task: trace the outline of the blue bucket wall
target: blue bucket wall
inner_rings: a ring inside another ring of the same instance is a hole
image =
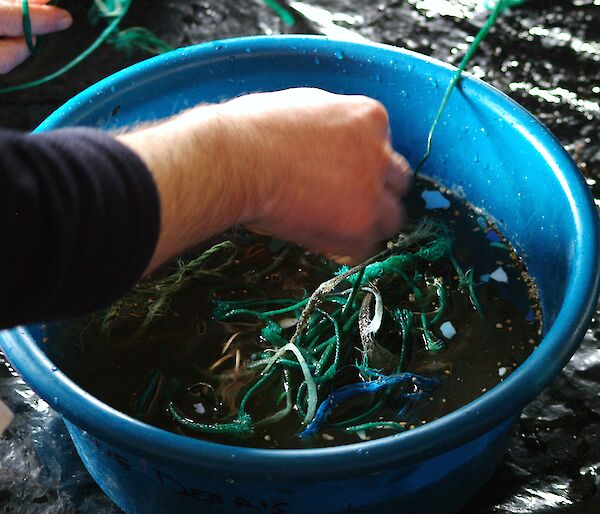
[[[12,364],[42,397],[69,419],[67,426],[87,468],[110,496],[128,512],[232,512],[244,510],[263,513],[350,512],[453,512],[483,485],[498,462],[519,411],[552,380],[573,353],[584,332],[598,294],[598,221],[591,198],[578,172],[558,143],[536,120],[508,98],[479,81],[467,78],[452,96],[434,139],[433,153],[424,170],[490,213],[524,256],[539,287],[545,319],[545,338],[531,357],[499,386],[452,414],[411,432],[366,443],[320,450],[274,451],[229,447],[190,439],[146,426],[115,411],[85,393],[54,367],[39,348],[39,330],[33,327],[0,333],[0,342]],[[250,92],[301,86],[320,87],[334,92],[366,94],[382,101],[389,110],[395,147],[415,164],[423,154],[426,134],[453,70],[439,62],[386,46],[336,42],[314,37],[269,37],[222,41],[180,50],[140,64],[106,79],[69,102],[43,124],[39,130],[78,125],[111,129],[169,116],[199,102],[213,102]]]
[[[471,442],[441,455],[412,465],[400,466],[383,472],[338,474],[317,479],[310,472],[293,480],[284,480],[268,467],[258,468],[250,476],[238,477],[235,472],[212,473],[145,459],[103,442],[67,422],[67,426],[77,450],[90,474],[109,496],[128,514],[194,513],[221,514],[235,512],[257,512],[263,514],[303,514],[312,513],[335,514],[365,513],[414,514],[447,514],[458,510],[489,479],[506,448],[507,441],[514,428],[515,418]],[[223,459],[234,469],[239,458],[237,448],[231,447],[223,453]],[[364,458],[369,459],[369,451],[364,449]]]

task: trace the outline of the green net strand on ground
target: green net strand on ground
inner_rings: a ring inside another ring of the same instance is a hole
[[[118,50],[130,54],[135,50],[138,49],[153,55],[159,55],[174,50],[175,48],[163,40],[159,38],[148,29],[141,27],[134,27],[123,30],[114,32],[107,38],[106,42]]]
[[[293,14],[285,7],[281,3],[276,0],[263,0],[264,4],[266,5],[276,13],[284,24],[288,26],[293,26],[295,23],[295,19]]]

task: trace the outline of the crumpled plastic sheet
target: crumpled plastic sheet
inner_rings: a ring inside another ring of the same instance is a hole
[[[45,401],[38,397],[8,365],[4,367],[0,363],[0,397],[13,411],[16,417],[0,439],[0,512],[19,514],[91,514],[120,512],[101,491],[87,472],[76,453],[61,417],[51,409]]]
[[[597,136],[600,132],[599,92],[600,80],[600,11],[598,0],[529,0],[524,6],[502,17],[476,55],[468,70],[507,93],[547,125],[577,162],[596,198],[600,198],[600,147]],[[503,461],[483,491],[463,510],[462,514],[590,514],[600,512],[600,328],[595,318],[580,348],[561,375],[525,410]],[[474,34],[484,18],[473,14],[481,0],[380,0],[372,3],[359,0],[313,0],[290,2],[316,18],[287,30],[261,0],[141,0],[133,2],[127,24],[148,27],[175,46],[241,35],[277,33],[283,31],[315,31],[332,23],[376,41],[402,46],[456,64],[462,56],[466,35]],[[0,398],[12,407],[17,417],[0,441],[0,513],[45,514],[96,513],[111,514],[120,512],[98,488],[80,463],[61,419],[20,380],[0,365]],[[31,129],[67,99],[99,79],[146,56],[140,52],[127,56],[106,46],[75,71],[41,88],[0,98],[0,126]],[[64,46],[63,34],[43,38],[48,54],[67,57],[92,40],[94,32],[79,30],[90,2],[62,0],[61,5],[73,11],[77,23],[68,33],[71,44]],[[54,70],[57,64],[40,53],[10,76],[9,82],[21,82]]]
[[[597,331],[595,320],[577,352],[556,380],[535,400],[524,410],[514,436],[502,463],[487,486],[464,512],[470,514],[486,513],[519,514],[571,513],[583,514],[600,512],[600,335]]]
[[[555,382],[524,410],[515,435],[499,468],[482,492],[463,510],[462,514],[497,513],[501,514],[596,513],[600,505],[600,345],[598,336],[590,329],[580,348]],[[0,512],[19,514],[88,514],[121,512],[98,488],[79,460],[61,418],[17,376],[0,368],[0,398],[10,406],[15,414],[15,419],[0,440]]]

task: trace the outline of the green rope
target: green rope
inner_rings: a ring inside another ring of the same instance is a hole
[[[284,372],[284,377],[283,381],[285,394],[286,403],[285,407],[281,410],[266,418],[255,423],[255,427],[259,427],[264,426],[278,422],[284,418],[292,411],[293,405],[292,396],[291,391],[289,385],[289,374],[286,369]]]
[[[408,350],[408,343],[410,331],[413,323],[413,313],[407,309],[396,309],[391,312],[391,314],[400,329],[402,340],[400,357],[398,365],[396,369],[396,373],[404,370],[404,368]]]
[[[134,409],[134,413],[138,415],[142,414],[147,411],[151,399],[153,395],[156,391],[157,387],[160,382],[161,378],[161,370],[156,370],[150,375],[148,383],[135,403]]]
[[[124,30],[112,33],[107,40],[107,43],[113,45],[118,50],[123,51],[129,54],[135,49],[139,49],[151,54],[157,55],[174,50],[174,47],[159,38],[148,29],[141,27],[133,27]]]
[[[234,263],[237,253],[237,248],[233,242],[228,240],[214,245],[205,251],[199,256],[187,262],[181,259],[175,260],[175,269],[169,274],[148,280],[137,284],[130,293],[110,306],[103,314],[101,322],[101,329],[105,334],[109,333],[112,324],[118,319],[131,316],[142,319],[140,330],[145,330],[157,317],[161,317],[167,314],[169,303],[174,295],[189,285],[193,280],[203,278],[223,278],[222,272]],[[220,262],[212,267],[208,266],[218,258]]]
[[[463,291],[467,291],[471,302],[473,306],[476,310],[480,318],[483,319],[484,315],[483,309],[479,301],[476,293],[472,269],[467,270],[467,272],[464,272],[459,264],[452,255],[450,258],[458,277],[459,289]]]
[[[370,422],[352,426],[346,427],[345,430],[353,432],[364,431],[371,429],[385,429],[399,431],[401,432],[407,430],[404,426],[399,423],[390,421],[378,421],[376,422]]]
[[[282,6],[275,0],[263,0],[265,4],[275,12],[280,18],[283,23],[288,26],[293,26],[295,23],[295,19],[292,13]]]
[[[347,301],[342,310],[342,313],[345,314],[354,304],[354,300],[358,291],[360,290],[363,280],[365,268],[362,268],[359,272],[354,282],[354,286],[353,287],[350,295]]]
[[[132,0],[114,0],[110,2],[102,0],[94,0],[93,11],[93,18],[97,17],[104,18],[111,21],[92,44],[64,66],[57,70],[45,76],[26,83],[9,86],[0,89],[0,95],[36,87],[49,82],[65,74],[85,60],[105,42],[112,43],[118,49],[128,51],[135,47],[156,54],[172,50],[173,48],[146,29],[136,27],[117,32],[119,26],[131,6]],[[38,47],[33,42],[28,0],[22,0],[23,24],[23,30],[29,50],[34,53]]]
[[[262,373],[267,373],[276,360],[281,356],[287,352],[292,352],[300,364],[305,381],[306,385],[307,383],[308,406],[303,423],[308,424],[313,419],[316,409],[318,399],[316,385],[313,377],[299,348],[292,342],[277,350],[271,362],[270,362]]]
[[[234,309],[227,312],[222,312],[222,308],[215,310],[215,319],[220,320],[238,315],[250,315],[265,319],[295,311],[297,311],[303,307],[308,303],[309,299],[304,299],[288,307],[264,312],[260,312],[248,309]]]
[[[209,424],[199,423],[183,416],[171,400],[167,407],[167,411],[177,423],[186,428],[193,431],[205,434],[232,434],[238,436],[247,436],[252,434],[254,430],[254,426],[250,415],[242,415],[235,419],[229,423]]]
[[[363,421],[369,418],[374,415],[382,409],[385,405],[385,401],[386,400],[382,399],[372,405],[369,409],[362,413],[356,416],[346,420],[329,424],[330,427],[336,429],[342,428],[345,429],[350,426],[354,425]]]
[[[420,319],[423,333],[423,337],[425,345],[425,349],[430,352],[434,354],[442,351],[445,347],[444,342],[438,338],[436,338],[430,330],[426,314],[422,312]]]
[[[445,288],[444,288],[442,283],[440,279],[435,279],[434,283],[438,297],[439,306],[431,322],[432,325],[436,323],[440,320],[444,313],[446,306],[447,301]],[[473,292],[474,295],[474,289]]]
[[[129,10],[132,0],[123,0],[122,6],[121,10],[93,43],[76,57],[67,64],[58,70],[43,77],[26,83],[0,88],[0,94],[4,94],[31,88],[47,83],[66,73],[86,59],[90,55],[105,42],[108,38],[116,29]]]
[[[282,264],[292,251],[292,245],[286,244],[283,250],[268,266],[263,269],[259,271],[251,272],[247,272],[243,275],[246,280],[251,280],[256,281],[262,277],[270,273]]]
[[[443,97],[442,101],[431,126],[429,130],[427,138],[426,151],[415,169],[415,173],[419,173],[430,155],[431,151],[434,132],[443,114],[444,110],[452,92],[460,81],[463,72],[480,45],[485,38],[499,16],[507,9],[523,3],[528,0],[488,0],[485,6],[489,9],[493,8],[492,12],[468,48],[456,71],[452,77]]]
[[[22,0],[22,19],[23,31],[26,43],[29,50],[31,54],[35,54],[37,50],[37,43],[34,44],[33,39],[29,9],[28,0]]]

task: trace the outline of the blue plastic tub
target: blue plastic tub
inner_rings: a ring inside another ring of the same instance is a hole
[[[452,96],[436,135],[432,156],[424,170],[445,185],[461,189],[470,201],[489,213],[525,259],[541,295],[544,318],[544,340],[524,364],[499,385],[456,412],[412,431],[360,444],[313,450],[266,450],[233,447],[195,440],[154,428],[123,415],[87,394],[53,366],[40,347],[40,331],[37,327],[20,328],[0,334],[1,345],[10,361],[34,390],[62,414],[83,461],[96,481],[119,506],[129,513],[252,512],[265,514],[348,513],[451,513],[468,501],[490,476],[501,457],[519,412],[556,376],[574,352],[585,331],[598,296],[598,218],[588,191],[576,168],[557,141],[538,121],[507,97],[477,79],[467,78]],[[75,97],[43,123],[39,130],[82,125],[111,129],[167,116],[200,102],[214,102],[245,93],[311,85],[339,93],[360,93],[380,99],[389,109],[395,147],[414,164],[423,154],[427,131],[453,71],[449,66],[413,53],[381,45],[340,42],[314,37],[256,37],[221,41],[178,50],[119,72]]]

